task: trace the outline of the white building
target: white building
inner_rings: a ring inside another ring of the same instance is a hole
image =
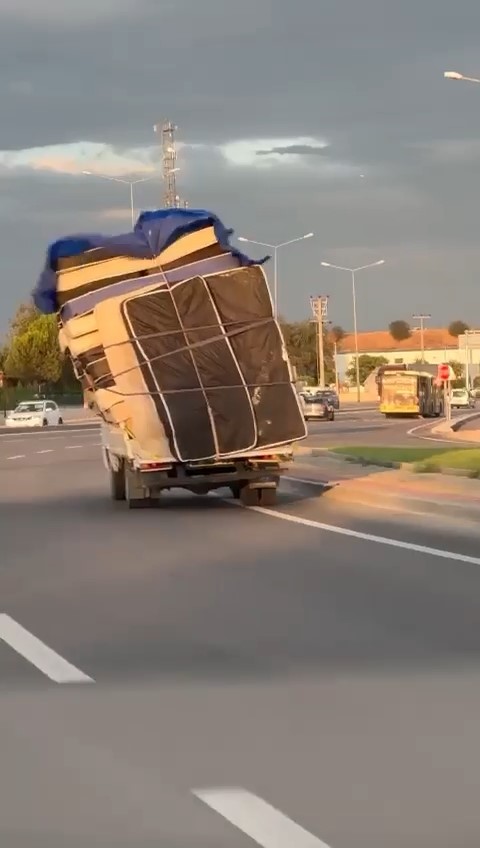
[[[471,382],[480,372],[480,333],[470,332],[464,336],[457,337],[451,336],[446,328],[425,328],[423,335],[425,361],[434,364],[451,361],[461,362],[464,366],[469,362],[469,374]],[[359,355],[365,354],[377,357],[383,357],[391,364],[413,364],[422,359],[421,335],[419,331],[413,331],[408,339],[401,341],[394,340],[389,331],[377,331],[358,333],[358,343]],[[355,340],[353,334],[347,334],[337,345],[337,367],[340,381],[346,380],[345,374],[355,360]]]

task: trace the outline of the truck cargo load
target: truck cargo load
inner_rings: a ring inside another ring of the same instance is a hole
[[[231,233],[213,213],[203,210],[164,209],[140,214],[133,232],[115,236],[84,235],[65,237],[49,245],[45,265],[34,292],[34,302],[41,312],[58,314],[60,347],[70,357],[89,404],[107,427],[121,429],[146,459],[177,462],[220,461],[254,452],[266,452],[290,445],[306,436],[305,424],[280,326],[274,316],[271,297],[262,262],[253,261],[230,245]]]

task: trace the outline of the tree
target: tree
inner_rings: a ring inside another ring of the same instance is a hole
[[[464,334],[466,330],[470,329],[468,324],[461,320],[455,320],[450,323],[448,327],[448,331],[451,336],[457,337]]]
[[[388,358],[381,356],[373,356],[369,354],[362,354],[359,358],[359,367],[360,383],[364,384],[369,375],[377,368],[384,364],[388,364]],[[356,358],[354,358],[346,372],[346,377],[352,382],[356,383]]]
[[[389,331],[394,340],[399,342],[410,338],[411,334],[411,330],[410,326],[407,321],[401,320],[394,320],[389,325]]]
[[[308,377],[316,379],[317,375],[317,325],[311,321],[304,321],[300,322],[282,322],[282,329],[285,342],[291,363],[295,368],[299,377]],[[325,378],[327,383],[334,381],[334,369],[332,345],[324,331]]]
[[[336,343],[340,342],[347,335],[345,330],[339,325],[334,325],[331,330],[331,334],[333,338]]]
[[[62,375],[62,357],[58,342],[57,316],[38,314],[30,322],[20,321],[21,331],[12,335],[5,364],[5,370],[8,377],[16,379],[26,383],[56,383]]]
[[[463,375],[464,366],[461,362],[454,360],[452,360],[448,362],[448,363],[454,372],[457,379],[461,378]]]
[[[456,360],[452,360],[448,362],[455,375],[455,379],[452,379],[451,384],[451,388],[462,388],[465,386],[464,367],[462,363]]]
[[[19,306],[10,323],[9,337],[12,338],[25,332],[34,321],[39,317],[40,313],[32,303],[24,303]]]

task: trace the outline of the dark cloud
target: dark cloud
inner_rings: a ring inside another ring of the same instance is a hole
[[[319,268],[323,257],[346,264],[384,257],[387,264],[359,281],[359,318],[368,327],[420,310],[430,311],[436,324],[458,314],[480,324],[477,289],[480,178],[475,143],[480,136],[480,86],[444,81],[444,67],[480,75],[478,52],[479,0],[304,0],[293,5],[290,0],[105,0],[0,0],[0,151],[85,140],[106,143],[118,150],[156,145],[153,124],[169,117],[179,125],[179,138],[205,146],[185,151],[178,185],[191,204],[214,208],[240,235],[277,243],[313,230],[316,238],[281,251],[279,273],[283,311],[298,316],[308,312],[308,295],[317,287],[331,294],[332,319],[349,326],[350,302],[346,281]],[[98,227],[114,231],[122,228],[121,212],[128,204],[128,188],[95,180],[29,172],[0,174],[0,251],[3,275],[0,293],[0,329],[17,301],[31,289],[48,241],[65,232]],[[241,140],[269,139],[257,145],[257,167],[228,165],[219,153],[219,144]],[[139,185],[135,192],[140,206],[161,205],[161,185]],[[289,153],[302,154],[305,165],[297,170],[285,162]],[[327,140],[328,150],[301,143],[302,139]],[[264,167],[271,152],[280,154],[279,165]]]

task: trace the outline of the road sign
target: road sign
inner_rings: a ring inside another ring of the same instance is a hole
[[[438,365],[438,379],[444,382],[451,379],[451,370],[452,372],[451,366],[447,363],[442,363]]]

